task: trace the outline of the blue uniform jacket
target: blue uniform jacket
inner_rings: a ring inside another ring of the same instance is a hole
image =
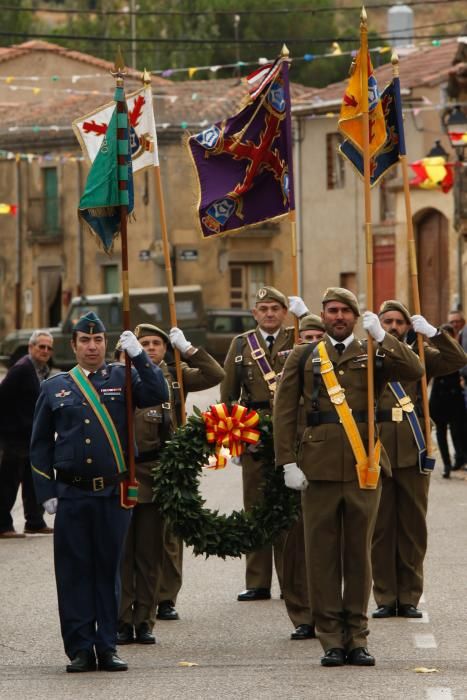
[[[73,486],[55,481],[54,469],[87,478],[114,475],[118,470],[110,445],[96,416],[71,377],[68,373],[60,373],[43,382],[35,410],[30,452],[34,484],[38,501],[42,503],[55,496],[81,497],[90,493]],[[106,364],[93,375],[91,381],[114,422],[124,451],[126,452],[127,438],[125,395],[125,367],[121,363]],[[134,406],[145,408],[168,401],[168,387],[162,371],[152,363],[144,351],[132,360],[136,369],[132,369],[132,393]],[[115,491],[115,487],[110,486],[92,495],[106,496]]]

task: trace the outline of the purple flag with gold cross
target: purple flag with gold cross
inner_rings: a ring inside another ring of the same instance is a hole
[[[189,138],[188,145],[194,163],[199,189],[198,218],[201,231],[204,238],[235,232],[282,216],[294,209],[291,153],[290,102],[288,78],[288,67],[280,57],[274,62],[263,66],[247,77],[248,93],[244,107],[233,116],[210,126],[203,131]]]

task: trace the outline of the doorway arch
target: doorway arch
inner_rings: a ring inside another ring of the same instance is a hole
[[[437,325],[446,322],[449,306],[449,259],[448,220],[438,209],[425,209],[415,217],[416,233],[416,241],[421,312],[432,324]]]

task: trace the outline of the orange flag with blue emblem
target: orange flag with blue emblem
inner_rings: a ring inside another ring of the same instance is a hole
[[[351,66],[350,79],[344,95],[340,113],[339,126],[340,131],[350,140],[357,149],[363,152],[363,122],[362,115],[363,111],[362,92],[362,62],[363,58],[359,49]],[[386,142],[386,127],[384,115],[377,84],[369,54],[366,54],[368,62],[368,97],[370,157],[374,156]]]

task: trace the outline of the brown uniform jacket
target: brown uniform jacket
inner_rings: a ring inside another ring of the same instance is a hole
[[[391,463],[392,468],[412,467],[418,463],[418,451],[409,422],[405,419],[401,422],[386,421],[379,423],[380,436]],[[445,375],[460,369],[465,365],[466,355],[460,344],[444,332],[442,332],[429,340],[430,344],[425,344],[425,362],[427,381],[434,377]],[[399,406],[390,388],[387,385],[378,402],[378,412],[384,411],[391,413],[393,407]],[[415,381],[402,381],[402,387],[415,406],[419,395],[419,383]],[[423,418],[419,417],[422,428],[424,431]]]
[[[159,450],[164,442],[177,427],[177,419],[174,405],[172,384],[173,378],[165,361],[161,361],[160,366],[169,385],[170,402],[166,405],[160,405],[142,409],[135,409],[135,438],[139,453],[152,452]],[[199,348],[197,352],[188,358],[188,362],[182,362],[183,382],[185,393],[207,389],[217,385],[224,378],[224,372],[220,365],[203,349]],[[136,462],[136,477],[139,484],[138,495],[138,503],[148,503],[152,501],[152,489],[153,483],[152,472],[156,458],[154,457],[144,462]],[[166,407],[170,404],[170,409]]]
[[[310,412],[314,379],[311,354],[305,362],[303,374],[303,386],[299,366],[300,358],[307,346],[301,345],[295,347],[287,360],[277,394],[274,409],[274,428],[276,463],[282,465],[296,461],[309,480],[350,481],[356,478],[355,459],[349,442],[341,424],[322,424],[315,427],[305,427],[297,453],[296,433],[300,399],[303,394],[305,411]],[[367,365],[366,344],[355,338],[340,357],[326,333],[324,338],[329,356],[335,366],[336,375],[345,393],[348,404],[354,412],[367,412]],[[377,396],[389,379],[416,380],[422,376],[423,369],[417,356],[409,347],[387,334],[379,347],[379,353],[385,353],[379,370],[375,390]],[[323,412],[335,411],[321,380],[319,395],[319,410]],[[357,424],[363,440],[367,444],[368,430],[366,422]],[[382,459],[382,467],[390,474],[389,462]]]
[[[221,385],[221,401],[227,403],[240,403],[247,406],[252,402],[269,403],[271,407],[261,406],[265,410],[271,410],[273,397],[265,381],[258,365],[251,355],[251,351],[246,338],[247,332],[233,339],[224,363],[225,377]],[[294,342],[294,332],[293,328],[281,327],[270,354],[260,331],[257,328],[256,333],[260,346],[265,350],[266,356],[273,370],[278,374],[282,373],[287,355],[281,352],[292,349]],[[252,408],[258,408],[253,405]]]

